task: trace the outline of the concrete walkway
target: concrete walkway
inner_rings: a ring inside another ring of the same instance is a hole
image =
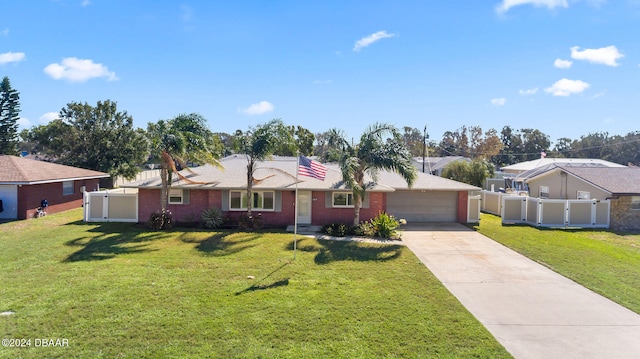
[[[429,224],[405,227],[401,239],[445,286],[493,335],[515,358],[640,358],[640,315],[633,312],[601,296],[460,224]]]

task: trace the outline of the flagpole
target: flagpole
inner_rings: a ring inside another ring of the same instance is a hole
[[[295,190],[295,202],[294,213],[295,211],[294,220],[294,254],[293,258],[295,261],[296,257],[297,247],[297,236],[298,214],[298,178],[299,174],[300,156],[298,151],[296,151],[296,157],[297,161],[295,171],[296,171]]]

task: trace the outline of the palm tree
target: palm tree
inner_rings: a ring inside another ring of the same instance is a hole
[[[417,177],[416,170],[412,163],[411,154],[403,143],[401,135],[394,126],[376,123],[368,128],[361,136],[359,144],[353,145],[347,141],[343,132],[335,129],[329,130],[329,147],[337,156],[344,183],[352,189],[354,201],[354,225],[358,225],[360,221],[360,211],[366,190],[364,178],[366,172],[376,181],[378,170],[386,170],[395,172],[402,176],[410,188]],[[391,134],[390,138],[385,137]]]
[[[253,188],[253,184],[257,182],[254,175],[258,161],[262,161],[271,157],[277,148],[281,148],[288,147],[290,151],[295,152],[296,148],[295,142],[291,133],[280,119],[274,119],[265,124],[260,125],[245,132],[237,130],[234,136],[234,148],[237,153],[246,155],[247,161],[247,217],[249,220],[249,228],[252,228],[252,209],[253,203],[252,198]]]
[[[163,214],[166,210],[171,183],[173,174],[190,183],[197,183],[180,174],[178,167],[189,170],[187,163],[192,162],[200,164],[209,164],[220,166],[216,158],[221,149],[221,145],[214,135],[208,128],[206,121],[202,116],[196,113],[190,114],[181,114],[170,120],[160,120],[156,123],[149,123],[147,130],[151,143],[152,155],[160,161],[161,189],[161,207]]]

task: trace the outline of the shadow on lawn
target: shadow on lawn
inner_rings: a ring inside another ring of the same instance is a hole
[[[90,227],[86,232],[95,234],[70,240],[64,243],[68,246],[81,248],[67,257],[63,262],[89,261],[111,259],[118,255],[125,254],[138,253],[150,251],[150,249],[144,248],[152,241],[167,237],[168,233],[156,232],[151,232],[137,228],[133,224],[115,223],[104,223],[96,226],[96,223],[86,223],[82,221],[75,221],[67,225],[85,226]]]
[[[198,244],[194,247],[203,254],[207,256],[225,256],[232,255],[255,246],[254,244],[247,244],[261,237],[257,234],[249,234],[245,237],[239,237],[232,238],[231,236],[234,232],[224,233],[216,233],[204,239],[195,239],[189,238],[190,234],[188,232],[179,236],[179,240],[185,243],[191,243]]]
[[[396,259],[400,256],[403,246],[399,245],[387,245],[365,244],[353,241],[318,240],[314,243],[315,240],[310,238],[302,238],[297,241],[297,249],[306,252],[318,252],[314,259],[316,264],[327,264],[331,262],[348,260],[357,261],[384,261]],[[288,250],[293,250],[293,240],[288,246]]]
[[[270,284],[259,284],[270,277],[282,269],[290,263],[285,263],[273,271],[263,278],[259,280],[255,283],[249,287],[241,291],[235,293],[236,296],[242,294],[259,290],[263,290],[285,286],[289,286],[289,278],[281,279],[283,280],[276,281]]]

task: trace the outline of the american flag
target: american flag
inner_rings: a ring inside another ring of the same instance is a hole
[[[326,178],[327,167],[316,161],[303,156],[299,156],[299,161],[298,172],[300,175],[307,176],[318,179],[323,180]]]

